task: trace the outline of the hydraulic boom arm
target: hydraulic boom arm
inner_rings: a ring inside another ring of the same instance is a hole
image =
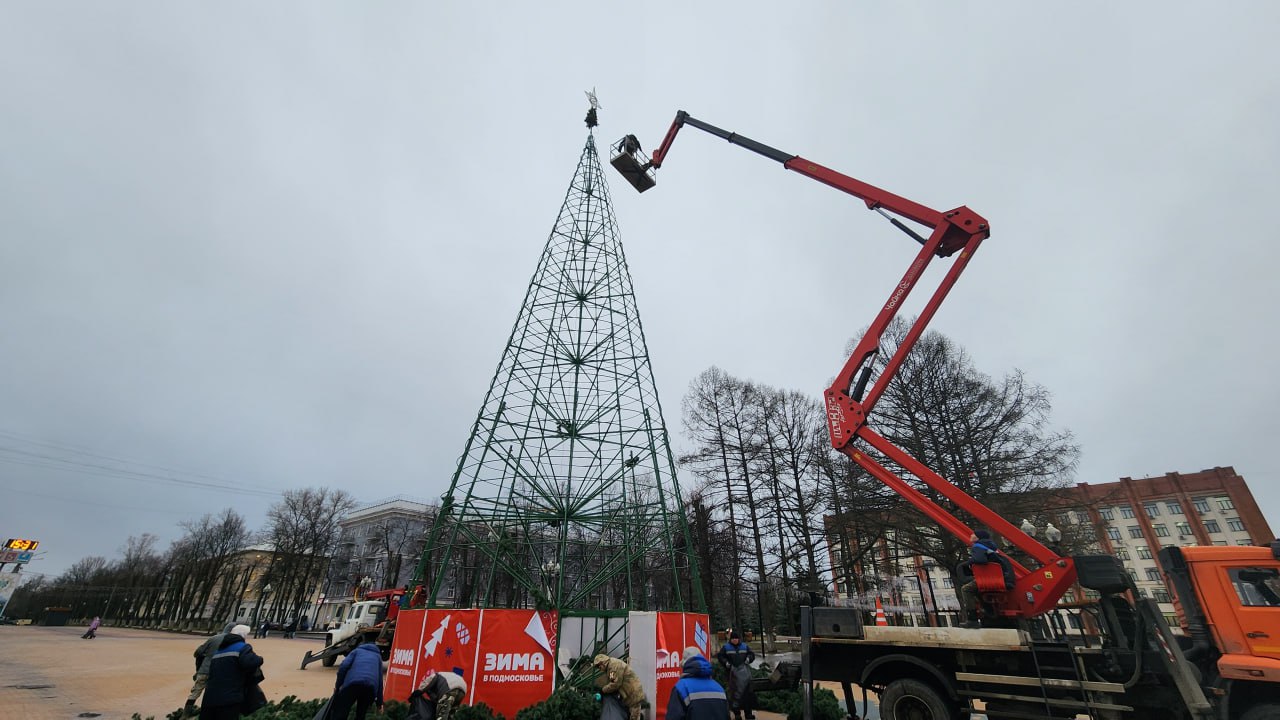
[[[832,445],[949,532],[967,542],[973,531],[961,520],[855,446],[858,439],[909,472],[934,491],[1004,537],[1040,564],[1041,568],[1030,570],[1015,561],[1016,586],[1006,597],[1001,612],[1009,616],[1035,616],[1051,609],[1077,576],[1070,558],[1064,559],[868,427],[867,418],[982,241],[991,235],[987,221],[964,205],[948,211],[938,211],[794,155],[722,129],[679,111],[666,135],[647,163],[634,136],[628,136],[614,146],[616,153],[610,162],[641,192],[655,185],[653,170],[662,166],[679,131],[687,124],[781,163],[786,168],[856,197],[922,246],[825,394],[828,425]],[[932,260],[952,256],[957,256],[880,374],[871,382],[875,356],[879,354],[882,336]],[[904,223],[903,219],[929,228],[927,237]]]

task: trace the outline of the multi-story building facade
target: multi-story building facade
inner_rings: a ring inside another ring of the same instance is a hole
[[[277,551],[271,544],[260,544],[247,547],[233,554],[223,571],[219,591],[214,600],[215,606],[228,605],[233,609],[231,620],[255,626],[262,621],[283,625],[310,615],[313,604],[320,593],[329,558],[288,554]]]
[[[426,537],[436,513],[436,506],[403,496],[395,496],[357,508],[339,521],[340,533],[334,553],[324,597],[317,610],[316,621],[320,627],[341,620],[359,592],[405,586],[410,582],[425,545]]]
[[[1124,477],[1117,482],[1095,485],[1080,483],[1077,487],[1078,508],[1071,514],[1074,521],[1090,523],[1099,530],[1097,549],[1120,559],[1137,585],[1140,594],[1156,599],[1171,622],[1177,618],[1156,557],[1161,547],[1196,545],[1267,545],[1276,537],[1243,478],[1229,465],[1188,474],[1168,473],[1162,476],[1136,479]]]
[[[1046,496],[1047,505],[1034,524],[1053,523],[1069,535],[1095,539],[1088,551],[1114,555],[1122,561],[1142,595],[1155,599],[1173,626],[1177,624],[1175,611],[1156,558],[1161,547],[1172,545],[1267,545],[1276,537],[1243,478],[1229,465],[1187,474],[1172,472],[1159,477],[1127,478],[1101,484],[1079,483],[1068,491]],[[888,610],[910,616],[959,609],[950,572],[929,560],[897,550],[891,536],[879,539],[879,546],[854,569],[858,581],[849,580],[834,587],[835,603],[868,608],[878,597]],[[838,542],[830,542],[832,569],[841,568],[843,550]],[[1066,600],[1076,599],[1079,587]]]

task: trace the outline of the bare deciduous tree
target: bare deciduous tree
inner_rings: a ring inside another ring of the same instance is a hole
[[[1008,519],[1042,515],[1046,509],[1062,505],[1053,491],[1069,486],[1079,453],[1070,431],[1053,428],[1050,423],[1051,400],[1049,392],[1016,371],[996,380],[978,371],[964,349],[939,332],[926,332],[919,340],[875,406],[869,422],[876,431],[947,480]],[[831,473],[839,494],[849,499],[840,522],[855,526],[860,546],[853,554],[858,556],[889,536],[904,551],[931,559],[952,570],[967,557],[967,542],[952,536],[850,462],[843,472]],[[879,362],[891,357],[910,325],[897,320],[885,334]],[[965,514],[933,490],[917,483],[917,488],[937,504],[961,516]],[[914,477],[888,459],[873,453],[884,465],[910,481]],[[974,519],[962,517],[976,526]]]

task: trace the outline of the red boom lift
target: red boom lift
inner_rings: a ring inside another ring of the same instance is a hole
[[[657,184],[654,170],[661,167],[680,129],[689,125],[781,163],[783,167],[856,197],[922,246],[830,387],[824,393],[831,444],[950,533],[967,542],[973,529],[859,448],[856,439],[890,459],[958,507],[1008,540],[1041,565],[1032,570],[1011,559],[1017,580],[1012,591],[1006,591],[1000,568],[995,564],[973,566],[979,589],[996,609],[997,614],[1009,618],[1034,617],[1050,611],[1078,578],[1074,559],[1058,555],[873,430],[867,421],[881,395],[990,230],[987,220],[964,205],[941,212],[797,156],[696,119],[680,110],[661,144],[647,160],[634,134],[614,143],[611,164],[641,193]],[[953,258],[953,262],[882,372],[870,383],[874,358],[878,355],[882,336],[933,258]],[[902,220],[910,221],[930,229],[927,236],[920,234]]]
[[[1015,563],[1016,586],[1007,592],[997,564],[973,566],[978,587],[1009,627],[976,629],[863,626],[860,611],[841,608],[801,608],[801,673],[805,689],[805,717],[812,717],[811,694],[813,680],[840,681],[849,713],[855,708],[852,683],[863,687],[863,714],[867,713],[867,689],[878,693],[883,720],[956,720],[979,706],[989,720],[1061,720],[1086,714],[1093,720],[1280,720],[1280,646],[1271,638],[1280,636],[1280,540],[1267,547],[1163,547],[1158,558],[1180,609],[1182,636],[1173,634],[1155,600],[1141,595],[1120,560],[1110,555],[1059,556],[875,432],[867,422],[874,406],[990,229],[985,219],[964,206],[940,212],[824,167],[693,118],[681,110],[651,160],[646,160],[635,136],[629,135],[613,146],[612,164],[642,193],[656,184],[654,169],[661,166],[679,130],[688,124],[781,163],[784,167],[859,198],[922,246],[824,397],[832,445],[954,535],[967,541],[972,531],[964,523],[859,448],[858,439],[976,519],[1004,536],[1040,565],[1032,570]],[[869,383],[882,335],[934,257],[954,260],[883,371]],[[1059,607],[1093,617],[1097,632],[1075,631],[1041,621],[1075,581],[1098,594],[1095,600]],[[917,233],[904,220],[929,228],[928,236]]]

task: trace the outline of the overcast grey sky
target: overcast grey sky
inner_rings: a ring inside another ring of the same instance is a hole
[[[1280,528],[1280,463],[1275,459],[1277,250],[1270,212],[1280,191],[1280,5],[1272,2],[1198,3],[751,3],[0,3],[0,492],[0,536],[40,538],[47,553],[30,570],[56,573],[89,553],[112,557],[131,533],[178,537],[177,522],[233,505],[259,527],[273,491],[318,484],[345,488],[364,501],[399,493],[432,498],[445,490],[585,141],[585,89],[600,93],[602,146],[631,131],[652,149],[678,109],[940,209],[966,204],[987,217],[994,230],[932,326],[954,337],[992,375],[1019,368],[1055,393],[1054,422],[1075,432],[1084,450],[1077,480],[1095,482],[1232,464],[1249,482],[1270,520]],[[713,363],[738,376],[818,395],[842,363],[845,342],[870,320],[915,251],[911,243],[856,201],[701,133],[683,133],[653,190],[640,197],[617,177],[610,181],[668,424],[679,439],[679,402],[691,379]]]

